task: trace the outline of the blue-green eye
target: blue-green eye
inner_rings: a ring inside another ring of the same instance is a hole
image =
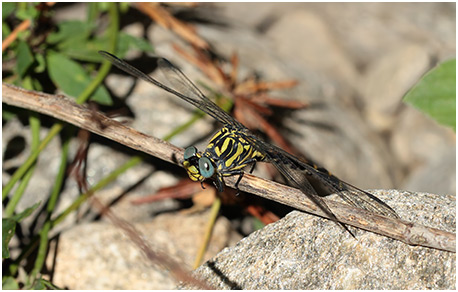
[[[212,177],[212,174],[213,176],[215,170],[209,158],[205,157],[203,157],[199,159],[199,167],[200,173],[203,177],[208,178]]]
[[[191,147],[186,148],[184,154],[184,158],[185,160],[189,160],[191,157],[196,156],[197,150],[197,148],[193,146],[189,146]]]

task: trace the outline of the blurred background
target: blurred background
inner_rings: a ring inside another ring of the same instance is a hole
[[[3,81],[29,89],[78,97],[95,76],[101,60],[97,50],[111,51],[148,74],[155,74],[153,54],[169,59],[210,96],[221,95],[232,101],[231,112],[261,137],[322,166],[343,180],[364,189],[397,189],[426,192],[438,195],[456,195],[456,139],[454,130],[439,123],[403,101],[403,97],[427,71],[456,55],[456,3],[255,3],[119,4],[116,12],[110,3],[47,4],[3,3]],[[142,162],[131,168],[95,194],[118,215],[133,224],[150,240],[181,261],[185,267],[191,266],[215,194],[213,190],[201,192],[199,183],[185,192],[181,187],[190,187],[184,170],[154,158],[144,158]],[[133,246],[87,202],[52,230],[51,235],[60,239],[50,241],[49,254],[40,272],[61,288],[80,289],[171,289],[176,283],[160,269],[152,269]],[[71,173],[84,160],[84,179],[91,187],[139,153],[104,138],[84,134],[75,129],[56,136],[40,155],[17,203],[11,208],[11,196],[4,198],[4,212],[19,213],[39,201],[48,202],[62,163],[62,149],[68,140],[67,167],[53,215],[62,212],[80,196],[81,186]],[[148,135],[163,138],[195,116],[193,107],[145,82],[139,81],[113,68],[104,82],[90,98],[97,109]],[[55,120],[3,104],[2,122],[3,187],[10,182],[13,174],[24,164],[34,146],[33,124],[39,121],[38,137],[43,140],[53,127]],[[247,201],[240,203],[227,202],[221,210],[206,259],[267,223]],[[170,142],[181,147],[195,145],[202,151],[212,134],[221,127],[209,117],[204,117],[170,138]],[[17,257],[28,240],[34,236],[47,218],[41,213],[21,222],[21,235],[13,238],[11,252]],[[270,178],[277,176],[270,169],[258,165],[255,174]],[[165,189],[165,199],[147,203],[156,193]],[[261,200],[262,212],[281,209]],[[252,195],[241,196],[250,202],[258,200]],[[16,37],[9,44],[6,37],[15,33]],[[280,217],[287,211],[282,209],[274,215]],[[113,30],[118,34],[113,46]],[[179,200],[171,195],[180,192]]]

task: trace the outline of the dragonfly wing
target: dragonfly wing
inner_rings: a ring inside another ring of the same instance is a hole
[[[356,207],[364,209],[373,213],[394,218],[399,218],[395,211],[381,200],[369,193],[340,180],[323,169],[318,169],[314,167],[281,149],[275,146],[262,141],[253,141],[254,145],[262,145],[260,151],[265,152],[268,160],[290,181],[316,203],[316,201],[323,204],[316,204],[325,211],[325,208],[330,212],[323,200],[316,190],[319,189],[327,192],[322,195],[328,195],[334,193],[338,194],[345,202]]]
[[[399,218],[399,215],[389,206],[381,200],[375,196],[348,183],[342,181],[331,175],[330,180],[325,182],[328,188],[337,193],[343,200],[352,205],[356,207],[362,208],[368,211],[381,215],[393,218]],[[323,173],[318,175],[324,175]]]
[[[393,218],[399,218],[399,217],[394,210],[381,200],[369,193],[343,181],[332,175],[324,169],[317,169],[301,161],[293,156],[296,160],[296,163],[300,163],[303,167],[308,169],[307,173],[308,179],[317,181],[323,188],[328,190],[328,194],[336,193],[347,203],[356,207],[361,208],[373,213]]]
[[[166,79],[165,81],[168,85],[158,81],[124,61],[109,53],[104,51],[99,51],[100,54],[118,68],[135,77],[142,79],[147,82],[151,83],[172,94],[188,102],[214,118],[219,122],[229,127],[232,127],[241,131],[247,131],[247,128],[233,118],[208,98],[196,87],[194,83],[187,78],[184,73],[167,60],[163,58],[158,58],[158,68],[163,74]]]
[[[212,101],[206,97],[192,81],[180,70],[164,58],[158,60],[159,69],[164,75],[169,86],[173,88],[177,91],[175,95],[185,100],[214,118],[219,122],[228,127],[231,127],[241,131],[247,131],[248,129],[242,124],[236,120]]]
[[[317,192],[310,182],[308,181],[304,171],[306,171],[303,166],[298,159],[279,148],[259,140],[256,137],[256,142],[253,141],[257,147],[259,151],[266,155],[266,160],[275,166],[287,179],[292,185],[298,188],[317,206],[332,220],[342,227],[354,237],[353,233],[341,222],[337,218],[325,202],[323,198],[319,196]]]

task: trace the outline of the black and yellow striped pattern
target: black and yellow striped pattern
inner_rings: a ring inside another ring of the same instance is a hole
[[[217,171],[224,175],[224,176],[233,175],[235,171],[241,170],[247,165],[256,161],[262,161],[265,156],[254,148],[243,136],[245,136],[239,132],[224,127],[216,133],[210,141],[205,151],[202,155],[207,157],[215,162]]]

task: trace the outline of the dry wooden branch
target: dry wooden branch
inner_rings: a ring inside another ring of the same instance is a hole
[[[12,85],[2,84],[2,90],[3,102],[15,106],[43,113],[92,132],[132,148],[149,154],[172,163],[179,164],[183,155],[183,149],[154,137],[148,136],[109,118],[103,114],[89,109],[84,106],[78,105],[72,100],[62,96],[52,95],[22,89]],[[346,224],[396,239],[408,244],[423,246],[454,252],[456,248],[456,234],[441,230],[402,220],[398,220],[373,214],[358,208],[329,200],[326,200],[328,205],[340,221]],[[277,183],[246,174],[239,185],[239,189],[295,208],[303,211],[325,217],[327,216],[303,194],[300,190]],[[234,187],[237,177],[229,177],[225,179],[226,185]]]

